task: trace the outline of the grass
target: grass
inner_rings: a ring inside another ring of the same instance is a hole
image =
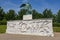
[[[6,31],[6,25],[0,25],[0,33],[5,33]],[[60,27],[55,27],[53,28],[54,32],[60,32]]]
[[[55,27],[53,28],[54,32],[60,32],[60,27]]]
[[[0,33],[5,33],[6,31],[6,25],[0,25]]]

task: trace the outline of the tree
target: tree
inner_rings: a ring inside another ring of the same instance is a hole
[[[55,14],[53,14],[53,22],[56,23],[56,19],[57,15]]]
[[[18,20],[18,14],[15,15],[15,20]]]
[[[3,8],[0,7],[0,19],[1,21],[4,17],[3,16],[3,12],[4,14]]]
[[[52,18],[52,14],[51,10],[49,10],[45,9],[43,12],[43,17],[46,18]]]
[[[16,15],[14,10],[11,9],[11,11],[10,9],[8,13],[7,11],[7,20],[15,20],[15,15]]]
[[[32,10],[33,19],[37,19],[42,18],[42,14],[37,12],[36,10]]]
[[[23,19],[23,15],[25,15],[27,11],[28,10],[22,9],[18,12],[18,19],[22,20]]]
[[[57,14],[57,22],[60,23],[60,9]]]

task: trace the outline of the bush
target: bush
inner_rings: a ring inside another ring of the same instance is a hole
[[[6,25],[7,23],[7,22],[4,18],[1,22],[0,20],[0,25]]]
[[[53,26],[56,27],[60,27],[60,23],[53,23]]]

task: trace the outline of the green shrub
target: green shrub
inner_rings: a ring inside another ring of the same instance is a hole
[[[0,25],[6,25],[7,23],[7,22],[4,18],[1,22],[0,20]]]
[[[60,23],[53,23],[53,27],[60,27]]]

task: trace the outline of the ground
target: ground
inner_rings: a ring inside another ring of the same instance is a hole
[[[50,37],[44,36],[46,37],[39,36],[27,35],[20,35],[16,34],[18,35],[14,34],[0,34],[0,40],[60,40],[60,33],[59,32],[55,32],[54,35],[54,37]]]
[[[38,36],[26,35],[20,35],[16,34],[18,35],[12,34],[8,34],[4,33],[6,32],[6,25],[0,25],[0,40],[60,40],[60,27],[53,27],[54,33],[54,37],[44,37]]]

